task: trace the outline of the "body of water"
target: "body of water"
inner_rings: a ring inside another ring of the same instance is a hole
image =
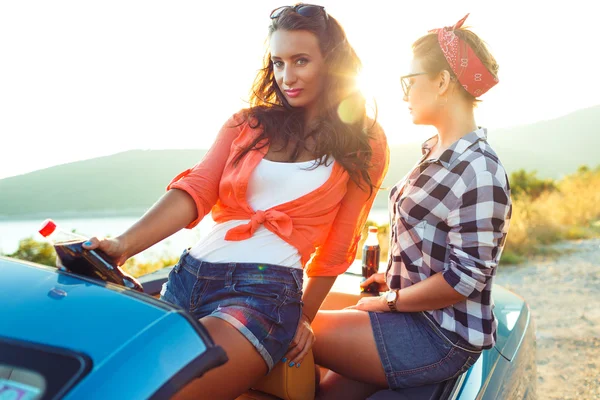
[[[55,223],[65,230],[75,230],[80,234],[90,236],[116,236],[122,233],[137,221],[138,217],[121,217],[83,218],[54,218]],[[202,236],[207,234],[215,223],[208,214],[195,229],[184,229],[144,251],[135,257],[144,260],[148,260],[162,256],[178,256],[186,248],[194,245]],[[0,221],[0,253],[9,254],[17,250],[20,241],[30,236],[39,241],[45,240],[38,232],[43,220],[31,220],[22,220]],[[388,223],[388,214],[386,209],[373,209],[368,218],[379,224]]]

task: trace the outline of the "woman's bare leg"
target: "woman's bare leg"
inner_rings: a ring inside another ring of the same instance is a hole
[[[388,387],[385,373],[378,354],[368,312],[353,310],[342,310],[340,311],[319,311],[312,324],[316,339],[313,350],[316,363],[331,370],[322,381],[319,388],[319,398],[325,399],[342,398],[346,399],[357,398],[362,399],[379,389]]]
[[[254,346],[235,328],[227,322],[221,319],[213,317],[205,317],[200,320],[209,332],[215,343],[221,346],[227,354],[229,361],[222,366],[210,371],[200,378],[193,381],[172,398],[177,400],[190,399],[212,399],[217,400],[221,399],[228,400],[234,399],[245,392],[267,372],[267,365]]]
[[[380,386],[356,381],[342,376],[330,370],[323,379],[319,387],[316,399],[318,400],[335,399],[359,399],[363,400],[382,388]]]

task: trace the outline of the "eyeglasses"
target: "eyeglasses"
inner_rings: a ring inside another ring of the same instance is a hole
[[[415,73],[403,76],[399,79],[401,79],[402,88],[405,96],[408,97],[410,90],[412,85],[410,81],[410,78],[417,76],[428,74],[425,72],[418,72],[420,73]]]
[[[328,20],[328,15],[325,10],[325,7],[316,5],[306,4],[301,3],[294,6],[283,6],[275,9],[271,12],[270,17],[272,19],[277,19],[287,9],[291,8],[295,12],[303,16],[308,17],[312,17],[316,16],[320,14],[324,16],[325,20]]]

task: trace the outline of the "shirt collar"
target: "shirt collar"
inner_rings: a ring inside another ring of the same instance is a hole
[[[487,128],[478,127],[476,130],[465,135],[452,144],[450,147],[443,152],[437,161],[445,167],[445,168],[450,169],[451,165],[468,149],[481,140],[486,141],[487,139]],[[438,135],[435,135],[424,142],[421,147],[423,156],[424,160],[430,152],[431,148],[438,142]]]

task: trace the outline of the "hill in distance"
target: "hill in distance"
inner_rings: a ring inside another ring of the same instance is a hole
[[[0,180],[0,218],[36,218],[48,216],[107,215],[140,215],[148,208],[163,194],[168,183],[179,173],[197,163],[207,151],[197,150],[134,150],[97,158],[60,165],[18,176]]]
[[[66,164],[0,180],[0,219],[17,219],[66,216],[89,216],[140,215],[147,209],[165,192],[165,188],[174,176],[197,163],[205,154],[207,150],[197,149],[193,150],[134,150],[103,157]],[[556,119],[510,128],[489,131],[489,141],[509,173],[518,169],[537,170],[540,177],[557,178],[575,172],[580,165],[594,167],[600,164],[600,105],[578,111]],[[405,175],[420,157],[420,143],[411,143],[392,147],[389,171],[383,186],[389,188]],[[387,208],[388,190],[383,190],[378,194],[374,207]]]

